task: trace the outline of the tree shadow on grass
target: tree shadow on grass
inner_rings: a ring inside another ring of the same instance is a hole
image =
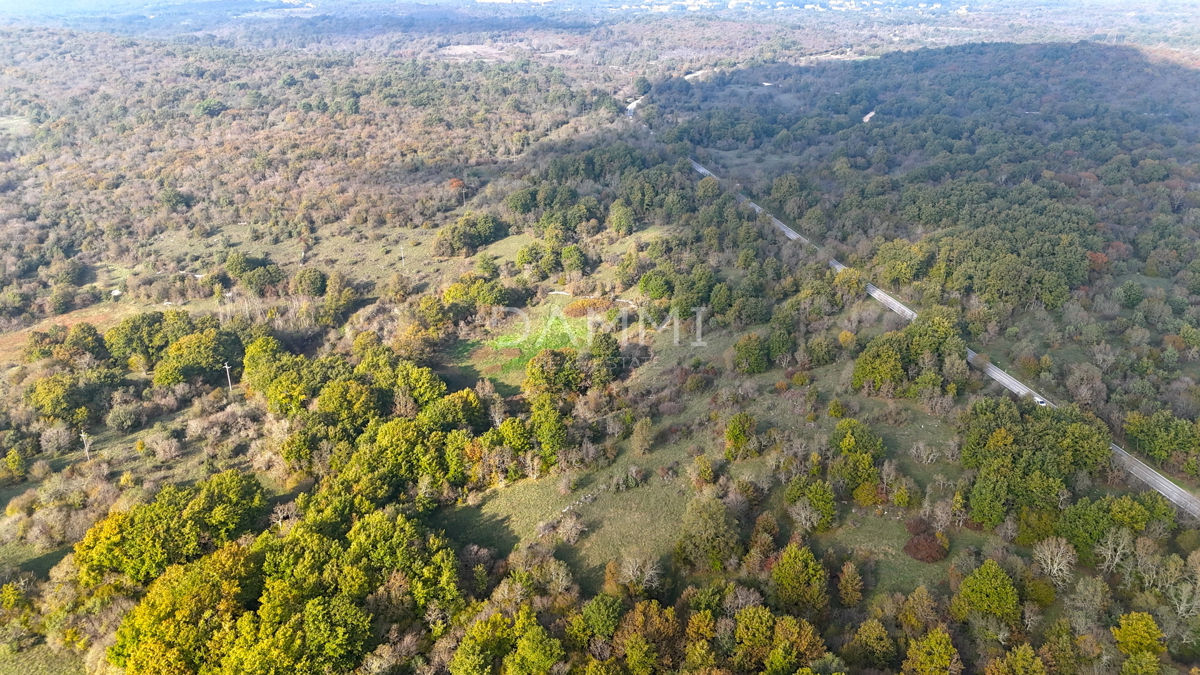
[[[465,506],[457,506],[439,509],[433,516],[431,522],[437,529],[442,529],[457,549],[471,543],[497,550],[499,557],[505,557],[514,549],[521,539],[508,523],[509,517],[500,517],[485,513],[479,507]]]
[[[33,573],[42,579],[48,579],[50,570],[69,554],[73,549],[72,545],[57,550],[49,552],[21,563],[19,567],[23,571],[27,571]]]
[[[567,564],[576,582],[585,596],[591,596],[600,592],[604,582],[607,560],[602,564],[589,565],[585,560],[578,545],[561,545],[555,549],[555,557]],[[589,530],[593,527],[593,523],[588,523]]]

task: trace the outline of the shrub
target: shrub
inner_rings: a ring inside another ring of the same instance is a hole
[[[668,401],[659,405],[658,410],[660,415],[667,417],[676,416],[683,413],[686,409],[686,405],[681,402],[677,401]]]
[[[37,460],[32,466],[30,470],[30,476],[35,480],[39,481],[43,480],[53,473],[51,466],[46,460]]]
[[[735,359],[734,364],[737,371],[744,374],[764,373],[768,367],[768,358],[767,345],[761,336],[752,333],[742,337],[735,345]]]
[[[878,502],[877,484],[869,481],[860,484],[853,492],[853,498],[856,503],[863,507],[875,506]]]
[[[828,416],[835,419],[839,419],[845,416],[846,412],[844,407],[838,398],[834,398],[830,403],[828,409]]]
[[[105,418],[105,422],[108,427],[117,431],[124,432],[128,431],[142,424],[145,420],[143,414],[142,405],[135,403],[130,404],[121,404],[113,407]]]
[[[747,413],[739,413],[732,416],[727,423],[725,433],[727,458],[731,460],[744,458],[750,455],[750,439],[754,436],[756,428],[756,420]]]
[[[69,449],[75,438],[75,436],[71,429],[65,424],[58,424],[44,430],[40,436],[40,445],[43,452],[53,455],[61,453]]]
[[[1025,600],[1036,604],[1043,609],[1048,607],[1054,602],[1056,595],[1054,586],[1048,581],[1044,579],[1031,579],[1025,585]]]
[[[937,562],[944,559],[948,552],[948,546],[943,538],[930,534],[920,534],[912,537],[904,547],[905,553],[916,560],[929,563]]]

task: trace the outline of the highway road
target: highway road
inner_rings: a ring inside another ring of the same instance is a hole
[[[1132,455],[1114,443],[1110,446],[1116,461],[1132,475],[1165,497],[1180,510],[1200,520],[1200,500],[1195,496]],[[1053,403],[1000,368],[980,358],[976,352],[968,348],[967,358],[971,364],[981,368],[985,374],[1010,391],[1020,396],[1031,396],[1039,405],[1055,407]],[[884,291],[871,284],[867,284],[867,293],[892,311],[910,321],[916,319],[917,313]],[[789,239],[812,246],[811,242],[768,213],[776,227]],[[763,213],[764,209],[739,193],[735,196],[740,203],[745,203],[759,213]],[[717,177],[710,171],[691,158],[692,167],[701,175]],[[845,269],[845,265],[831,258],[829,262],[830,266],[839,271]]]

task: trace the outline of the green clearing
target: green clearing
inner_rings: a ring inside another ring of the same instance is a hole
[[[60,315],[47,318],[28,328],[0,335],[0,364],[16,365],[21,359],[21,353],[26,343],[29,333],[33,331],[45,331],[55,325],[72,326],[78,323],[89,322],[95,325],[98,330],[102,332],[116,324],[126,317],[142,312],[164,309],[159,305],[142,301],[122,301],[115,302],[107,301]]]
[[[81,675],[86,672],[83,662],[81,658],[69,652],[56,652],[44,644],[40,644],[36,646],[16,654],[0,656],[0,675]]]
[[[834,531],[814,537],[815,547],[819,549],[834,547],[856,552],[867,557],[875,563],[871,593],[898,592],[908,593],[921,584],[931,588],[940,586],[943,593],[948,593],[948,571],[952,558],[967,546],[985,550],[991,545],[1001,543],[994,535],[961,528],[950,533],[951,548],[947,558],[937,563],[924,563],[913,559],[904,553],[903,548],[909,536],[904,527],[903,517],[852,516],[843,520],[843,524]]]
[[[175,260],[187,267],[190,259],[194,272],[207,272],[209,264],[202,252],[234,249],[252,257],[264,257],[281,266],[290,274],[303,265],[316,265],[327,270],[345,270],[355,279],[378,282],[385,281],[397,272],[424,282],[433,290],[445,280],[453,280],[475,267],[472,258],[435,256],[433,250],[438,228],[390,228],[385,232],[376,230],[365,236],[361,231],[347,227],[331,229],[314,238],[306,236],[311,245],[307,250],[299,238],[276,238],[268,225],[254,223],[220,224],[204,238],[198,238],[179,232],[169,232],[156,239],[151,246],[158,255]],[[518,250],[536,239],[526,233],[515,233],[478,250],[504,261],[515,261]],[[457,218],[459,211],[443,215],[447,221]]]
[[[588,346],[587,318],[574,319],[566,316],[562,310],[576,299],[565,295],[550,295],[540,305],[522,310],[515,314],[508,314],[502,328],[490,339],[460,341],[446,356],[456,372],[443,373],[451,380],[451,385],[473,386],[473,378],[484,377],[491,379],[503,395],[516,394],[523,379],[526,365],[540,350],[570,348],[581,350]]]
[[[686,408],[675,415],[654,417],[659,437],[648,456],[633,456],[623,441],[612,464],[581,476],[576,490],[568,495],[559,494],[559,476],[527,480],[487,491],[478,505],[441,509],[432,521],[457,542],[474,541],[508,553],[518,542],[536,541],[538,524],[556,521],[571,504],[587,529],[576,545],[558,544],[557,554],[570,564],[584,591],[594,592],[600,588],[607,563],[631,551],[657,557],[667,565],[678,536],[678,526],[687,505],[697,494],[686,478],[691,448],[702,450],[732,479],[746,479],[772,486],[770,456],[725,464],[722,439],[715,426],[669,441],[669,428],[708,417],[716,388],[749,385],[759,393],[742,407],[759,421],[759,431],[779,426],[798,438],[827,438],[837,421],[823,414],[810,424],[792,411],[792,404],[774,388],[784,373],[776,368],[760,375],[724,377],[707,390],[678,399]],[[946,422],[925,413],[914,401],[898,400],[889,405],[904,409],[906,421],[894,426],[879,422],[889,402],[838,392],[848,363],[842,361],[810,371],[823,409],[834,396],[859,405],[858,419],[871,421],[901,470],[924,488],[939,475],[953,482],[962,469],[944,460],[926,466],[909,457],[906,450],[919,439],[939,448],[949,442],[954,432]],[[585,335],[585,321],[562,318],[561,309],[573,298],[553,295],[530,313],[530,337],[516,322],[492,340],[461,343],[455,352],[459,370],[473,369],[515,390],[523,376],[524,364],[542,348],[582,347],[582,339],[572,345],[571,334]],[[817,549],[832,547],[863,552],[876,562],[876,592],[910,591],[920,584],[937,585],[944,577],[950,561],[930,565],[913,560],[902,552],[908,536],[901,516],[855,514],[844,504],[837,530],[813,539]],[[715,328],[705,329],[705,346],[692,346],[693,336],[682,331],[677,345],[670,326],[660,333],[647,332],[655,356],[629,375],[628,389],[661,391],[673,367],[696,360],[721,364],[725,352],[746,332]],[[791,527],[784,512],[783,486],[775,482],[764,502],[781,522],[780,544],[785,541]],[[951,534],[952,555],[966,546],[985,548],[995,537],[965,529]],[[642,486],[618,491],[610,488],[615,478],[627,475],[634,464],[647,472]],[[670,467],[675,475],[665,480],[657,475],[660,467]],[[860,336],[878,332],[878,325],[863,327]]]
[[[32,123],[28,118],[21,116],[0,116],[0,136],[8,135],[17,136],[26,135],[32,131]]]

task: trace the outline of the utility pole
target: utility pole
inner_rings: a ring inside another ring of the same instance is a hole
[[[81,432],[80,437],[83,444],[87,461],[90,461],[90,448],[94,439],[85,432]]]
[[[227,373],[227,379],[230,396],[232,400],[233,394],[231,376],[231,366],[225,361],[224,366]]]

